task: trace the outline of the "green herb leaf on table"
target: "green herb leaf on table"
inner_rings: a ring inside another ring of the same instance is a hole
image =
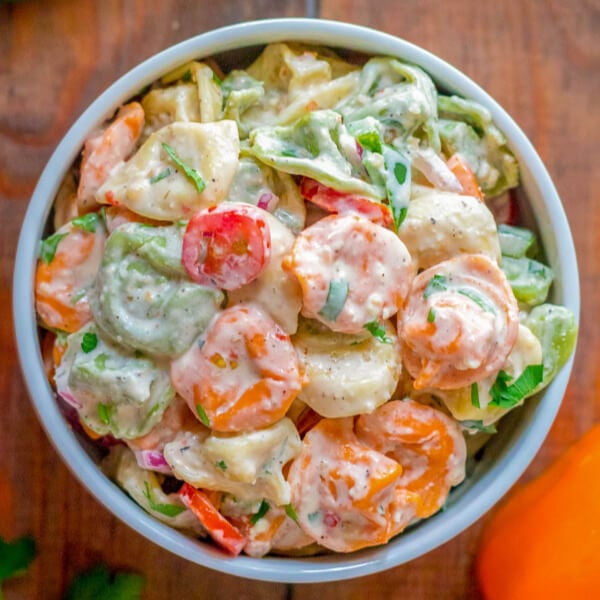
[[[36,555],[36,545],[34,539],[30,536],[22,537],[12,542],[6,542],[0,535],[0,598],[2,598],[2,592],[1,587],[3,582],[8,579],[24,574]]]
[[[152,495],[147,480],[144,483],[145,490],[144,491],[144,495],[148,501],[151,509],[164,515],[168,517],[173,518],[177,516],[187,509],[183,506],[163,503],[159,503],[155,501]]]
[[[46,264],[50,264],[54,258],[60,241],[68,235],[68,233],[55,233],[47,238],[41,242],[40,253],[40,257],[42,261]]]
[[[200,194],[205,190],[205,182],[198,172],[193,168],[184,163],[169,144],[163,142],[162,146],[172,160],[184,173],[193,183]]]
[[[107,567],[100,565],[75,577],[71,583],[65,596],[65,600],[140,600],[143,587],[145,582],[144,577],[136,573],[120,572],[111,575]]]

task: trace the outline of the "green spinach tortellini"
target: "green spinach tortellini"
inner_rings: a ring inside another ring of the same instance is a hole
[[[195,284],[189,280],[181,263],[181,256],[183,228],[179,225],[156,227],[132,223],[122,226],[112,233],[107,242],[103,259],[90,300],[94,317],[100,329],[123,346],[156,356],[165,357],[176,356],[189,348],[193,341],[204,329],[223,301],[222,291]]]
[[[81,420],[92,430],[100,435],[110,434],[119,439],[131,439],[147,434],[161,419],[166,408],[175,395],[168,372],[157,365],[153,360],[138,353],[128,352],[107,339],[92,323],[67,338],[66,350],[56,373],[57,389],[60,395],[77,409]]]

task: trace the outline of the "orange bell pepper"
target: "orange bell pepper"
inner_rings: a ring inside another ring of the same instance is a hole
[[[569,598],[600,598],[600,423],[594,427],[559,459],[543,474],[514,493],[500,508],[485,528],[477,559],[477,574],[485,600],[547,600]]]

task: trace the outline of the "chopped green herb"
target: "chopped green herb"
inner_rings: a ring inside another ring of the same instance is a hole
[[[181,79],[184,82],[191,82],[192,80],[192,74],[191,69],[187,69],[182,76]]]
[[[86,332],[82,338],[81,344],[81,348],[84,353],[88,353],[92,351],[96,348],[98,343],[98,339],[96,334],[92,332]]]
[[[398,183],[402,185],[405,183],[408,170],[405,164],[400,162],[395,164],[394,169],[394,174]]]
[[[265,500],[263,499],[261,503],[257,512],[251,516],[250,521],[251,524],[254,525],[262,518],[264,517],[270,508],[270,504]]]
[[[285,150],[281,151],[281,155],[285,157],[294,157],[294,158],[298,157],[298,153],[295,150],[291,149],[287,149],[289,150]]]
[[[495,314],[497,313],[495,306],[491,303],[481,294],[475,290],[470,288],[461,288],[456,291],[460,294],[468,298],[478,305],[482,310]]]
[[[73,295],[69,301],[70,304],[73,305],[77,304],[86,294],[86,289],[81,289]]]
[[[222,84],[222,81],[213,70],[212,77],[212,79],[215,84],[219,86],[223,85]]]
[[[71,221],[72,225],[90,233],[94,233],[98,224],[99,224],[100,220],[99,214],[93,212],[76,218]]]
[[[106,566],[100,565],[75,577],[68,589],[64,600],[140,600],[145,580],[143,576],[134,573],[126,572],[117,573],[112,576]]]
[[[0,535],[0,598],[2,598],[2,592],[1,588],[3,581],[24,574],[36,555],[36,545],[34,539],[29,536],[23,537],[11,542],[6,542]]]
[[[177,516],[187,509],[183,506],[171,504],[159,503],[155,502],[153,498],[147,481],[145,481],[144,484],[145,489],[144,494],[148,502],[151,509],[164,515],[168,517],[173,518]]]
[[[216,467],[222,470],[222,471],[226,471],[227,469],[227,465],[225,461],[224,460],[220,460],[216,462]]]
[[[435,322],[436,315],[435,310],[433,307],[430,307],[427,318],[427,320],[430,324],[431,323]]]
[[[201,421],[204,425],[208,427],[210,426],[210,422],[208,417],[204,409],[201,404],[196,404],[196,410],[199,417]]]
[[[113,406],[108,404],[98,403],[97,408],[98,415],[101,421],[106,425],[110,425],[113,411]]]
[[[344,280],[331,280],[329,286],[328,294],[325,304],[319,313],[323,318],[329,321],[335,321],[342,310],[348,296],[349,286],[348,282]]]
[[[479,393],[478,382],[477,384],[476,382],[471,384],[471,402],[473,406],[477,408],[481,408],[480,404]]]
[[[184,163],[169,144],[163,142],[161,145],[171,159],[195,185],[198,192],[201,193],[205,190],[205,182],[196,170]]]
[[[95,365],[98,370],[101,371],[105,370],[106,366],[106,362],[109,357],[108,354],[102,353],[95,357],[94,362]]]
[[[495,382],[490,390],[490,395],[492,399],[488,405],[497,406],[503,408],[511,408],[519,403],[534,391],[542,381],[543,377],[543,364],[537,365],[529,365],[516,380],[511,385],[507,383],[513,378],[503,370],[499,372]]]
[[[374,320],[364,325],[364,328],[372,334],[376,338],[382,343],[391,344],[393,340],[387,337],[385,329],[378,321]]]
[[[443,275],[435,274],[429,282],[425,289],[423,294],[423,298],[426,299],[430,297],[433,293],[445,291],[447,290],[447,278]]]
[[[483,421],[479,420],[467,420],[463,421],[460,421],[460,425],[467,429],[476,430],[479,432],[491,434],[497,433],[497,430],[494,424],[486,425],[483,424]]]
[[[68,235],[68,233],[55,233],[47,238],[41,242],[40,253],[40,257],[43,262],[47,264],[50,264],[54,258],[60,241]]]
[[[308,514],[308,520],[311,522],[313,522],[319,519],[321,513],[318,510],[314,512]]]
[[[379,134],[375,131],[368,131],[358,135],[357,140],[361,147],[365,149],[373,152],[382,153],[382,145],[381,140]]]
[[[171,169],[167,167],[167,168],[159,173],[155,176],[150,178],[149,180],[150,184],[154,184],[169,176],[171,173]]]
[[[288,504],[284,505],[284,508],[286,515],[297,523],[298,523],[298,518],[295,510],[292,505],[293,504]]]

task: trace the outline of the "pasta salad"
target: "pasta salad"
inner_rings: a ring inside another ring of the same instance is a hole
[[[189,62],[142,90],[86,141],[80,157],[66,175],[53,207],[53,232],[42,241],[35,280],[35,298],[48,377],[71,424],[103,451],[102,470],[154,518],[197,537],[209,537],[229,553],[307,555],[325,551],[348,552],[387,542],[410,525],[441,510],[452,488],[464,480],[468,457],[485,443],[503,416],[549,384],[571,354],[576,338],[575,316],[566,308],[546,302],[554,276],[533,231],[520,225],[515,190],[519,183],[518,164],[486,108],[470,100],[441,93],[424,70],[392,57],[343,58],[329,49],[293,43],[268,44],[251,65],[224,73],[214,59]]]

